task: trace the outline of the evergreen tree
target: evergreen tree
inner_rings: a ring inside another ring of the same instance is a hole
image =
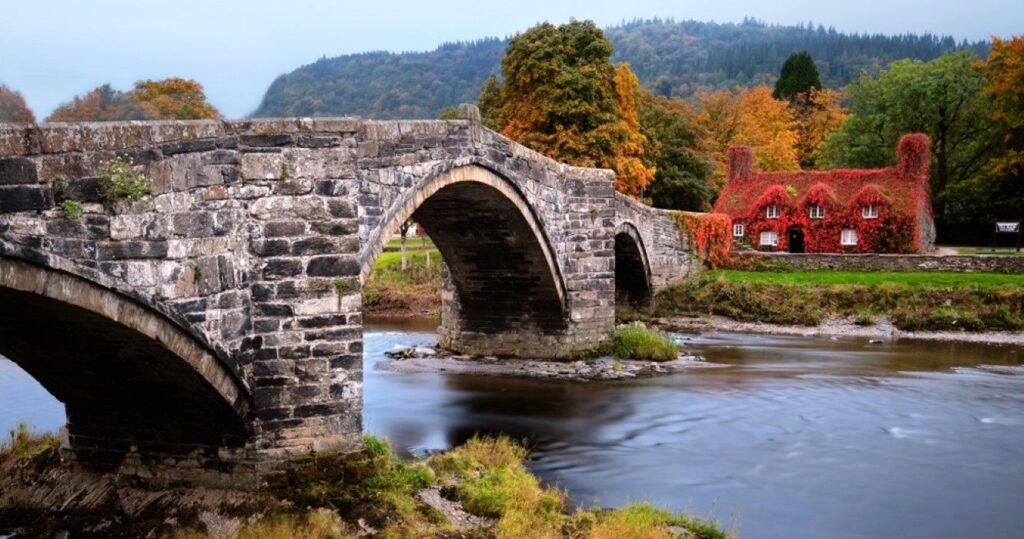
[[[772,95],[777,99],[793,99],[800,95],[809,95],[812,88],[820,90],[822,86],[817,69],[809,53],[804,50],[790,55],[786,60],[783,65]]]

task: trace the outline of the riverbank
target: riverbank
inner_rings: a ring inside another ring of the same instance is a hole
[[[786,326],[803,328],[789,332],[800,334],[857,334],[875,336],[892,336],[898,332],[904,336],[950,340],[979,340],[987,342],[1013,342],[1024,328],[1024,274],[1004,274],[921,272],[785,271],[752,271],[720,270],[707,272],[662,291],[658,296],[654,316],[665,326],[672,326],[665,320],[674,320],[675,327],[712,327],[737,331],[784,332]]]
[[[99,474],[62,462],[52,436],[30,436],[0,449],[0,535],[27,536],[123,537],[222,538],[446,537],[555,538],[666,537],[727,538],[715,523],[637,502],[620,509],[580,509],[569,513],[566,491],[542,485],[523,465],[528,452],[507,438],[472,438],[462,446],[409,463],[395,458],[388,443],[367,435],[363,451],[348,455],[319,455],[295,461],[258,492],[250,492],[189,488],[148,490],[131,479]]]
[[[663,331],[688,333],[711,331],[776,335],[835,337],[856,337],[885,342],[901,339],[909,339],[948,342],[962,342],[1015,345],[1024,345],[1024,331],[901,331],[884,316],[871,317],[870,321],[860,317],[842,316],[828,316],[815,326],[776,324],[760,322],[742,322],[721,316],[702,315],[658,318],[649,319],[649,324]]]
[[[401,253],[393,251],[383,252],[374,263],[372,270],[362,289],[364,314],[368,316],[387,317],[426,317],[438,319],[440,315],[441,257],[436,249],[428,247],[407,251],[407,267],[404,271],[401,266]]]

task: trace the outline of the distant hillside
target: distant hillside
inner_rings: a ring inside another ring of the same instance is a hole
[[[614,46],[614,60],[629,62],[643,84],[661,95],[689,96],[702,87],[710,89],[760,83],[773,83],[785,58],[794,51],[807,50],[816,61],[824,84],[833,87],[846,85],[864,70],[876,72],[896,59],[913,58],[928,60],[957,48],[972,48],[980,55],[987,54],[988,42],[967,43],[928,34],[895,36],[846,34],[822,27],[768,25],[749,19],[738,25],[656,19],[629,23],[605,29]],[[373,118],[434,118],[444,107],[475,100],[484,81],[490,73],[498,73],[506,40],[491,38],[470,42],[447,43],[430,52],[404,53],[374,52],[323,58],[274,80],[253,116],[355,115]]]

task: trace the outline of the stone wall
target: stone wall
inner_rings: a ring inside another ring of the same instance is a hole
[[[935,255],[865,254],[803,254],[773,253],[739,255],[745,257],[763,257],[767,261],[776,261],[789,267],[800,269],[822,269],[876,271],[939,271],[964,272],[1024,273],[1024,256],[974,255],[957,255],[939,256]]]

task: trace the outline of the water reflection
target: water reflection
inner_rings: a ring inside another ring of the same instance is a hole
[[[903,341],[879,345],[860,340],[717,334],[690,336],[685,345],[728,367],[695,371],[684,375],[609,384],[590,384],[426,374],[402,375],[372,369],[387,348],[432,341],[432,326],[394,331],[392,327],[369,327],[366,336],[366,429],[389,437],[402,452],[420,453],[459,444],[473,434],[503,432],[534,444],[533,470],[547,481],[569,488],[577,502],[613,505],[639,499],[715,515],[728,523],[736,514],[745,537],[833,537],[898,536],[909,537],[1014,536],[1024,525],[1020,502],[1024,479],[1024,351],[1019,347]]]

